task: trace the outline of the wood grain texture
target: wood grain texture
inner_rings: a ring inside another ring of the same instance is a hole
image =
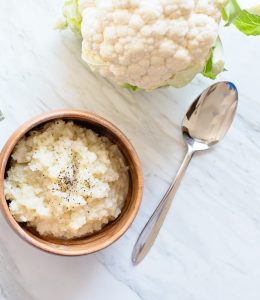
[[[74,256],[92,253],[102,249],[108,246],[124,234],[133,221],[136,215],[141,202],[143,187],[143,178],[140,163],[137,155],[131,143],[121,131],[111,123],[98,115],[84,111],[76,110],[58,110],[45,113],[37,117],[30,120],[17,129],[11,136],[3,148],[0,157],[0,206],[5,217],[13,229],[26,241],[40,249],[54,254]],[[25,226],[21,223],[16,222],[11,213],[4,195],[4,180],[8,166],[8,162],[11,154],[15,146],[20,139],[31,130],[45,123],[57,119],[72,120],[82,126],[84,126],[100,134],[108,137],[113,143],[117,144],[124,156],[129,167],[130,182],[128,194],[125,203],[124,207],[119,217],[99,231],[86,237],[72,240],[64,240],[46,237],[42,237],[34,230]]]

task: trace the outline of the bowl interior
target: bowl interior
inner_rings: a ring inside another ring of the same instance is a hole
[[[125,203],[121,213],[118,218],[104,226],[100,231],[80,238],[68,240],[59,239],[51,237],[43,237],[39,235],[35,229],[29,227],[24,223],[20,223],[16,222],[10,212],[2,191],[2,204],[4,212],[9,222],[16,231],[26,240],[37,247],[48,252],[64,255],[80,255],[94,252],[106,247],[119,238],[125,232],[132,222],[136,214],[140,204],[142,191],[142,177],[138,158],[130,143],[120,130],[119,130],[109,122],[93,114],[76,112],[72,113],[67,112],[62,114],[52,114],[47,117],[40,119],[36,122],[32,122],[30,126],[24,127],[24,130],[20,130],[20,135],[13,139],[7,152],[3,150],[2,161],[6,161],[3,172],[3,176],[7,176],[7,171],[10,165],[10,155],[14,147],[20,138],[28,134],[30,130],[40,128],[46,123],[56,119],[61,119],[67,121],[73,121],[74,123],[92,130],[101,135],[108,137],[113,143],[117,144],[123,155],[129,168],[129,188]],[[1,191],[4,185],[1,184]],[[3,179],[4,178],[0,178],[1,183]]]

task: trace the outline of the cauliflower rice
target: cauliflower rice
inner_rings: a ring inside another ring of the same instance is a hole
[[[58,238],[69,239],[80,237],[100,230],[104,225],[118,217],[121,212],[128,191],[129,181],[128,169],[123,156],[116,145],[111,143],[106,137],[98,135],[91,130],[77,125],[70,121],[59,120],[48,123],[40,130],[31,131],[28,136],[19,141],[12,154],[12,161],[5,180],[5,198],[10,201],[9,208],[17,222],[26,222],[28,226],[34,227],[42,236],[53,236]]]

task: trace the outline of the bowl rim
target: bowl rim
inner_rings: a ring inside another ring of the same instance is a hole
[[[49,111],[32,118],[25,122],[14,131],[5,143],[0,153],[0,208],[4,217],[15,233],[28,243],[41,250],[49,253],[66,256],[76,256],[88,254],[104,249],[120,238],[128,229],[134,220],[140,207],[143,194],[143,175],[140,160],[132,144],[122,131],[111,122],[95,113],[83,110],[75,109],[59,109]],[[119,139],[123,143],[127,150],[137,175],[137,191],[133,208],[124,225],[117,231],[110,235],[109,241],[98,246],[92,246],[92,248],[68,250],[70,245],[61,245],[55,244],[56,247],[50,246],[54,244],[49,242],[46,244],[40,241],[25,231],[14,218],[11,213],[4,194],[4,181],[7,164],[11,154],[16,144],[24,135],[37,126],[58,119],[63,119],[63,118],[67,119],[71,118],[76,120],[90,122],[101,125],[101,127],[104,127]]]

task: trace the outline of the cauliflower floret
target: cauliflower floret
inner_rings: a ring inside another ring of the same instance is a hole
[[[218,35],[218,27],[220,19],[220,7],[224,1],[204,0],[144,0],[140,1],[134,0],[81,0],[79,6],[82,17],[81,31],[83,39],[82,48],[82,57],[89,66],[103,76],[107,77],[120,84],[127,83],[148,90],[169,84],[181,87],[181,81],[185,84],[193,78],[196,74],[202,70],[208,58],[210,50],[215,43]]]

